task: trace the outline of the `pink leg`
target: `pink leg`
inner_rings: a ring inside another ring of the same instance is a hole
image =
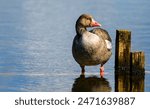
[[[85,66],[80,66],[81,68],[81,75],[84,75],[85,71]]]
[[[103,77],[104,75],[104,66],[102,64],[100,67],[100,76]]]

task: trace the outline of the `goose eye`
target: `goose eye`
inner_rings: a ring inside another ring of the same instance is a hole
[[[91,21],[91,19],[89,18],[86,19]]]

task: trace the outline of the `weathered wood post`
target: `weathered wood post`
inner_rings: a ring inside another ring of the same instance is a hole
[[[144,86],[145,72],[145,67],[144,69],[145,65],[145,57],[144,52],[140,51],[136,51],[138,52],[131,52],[131,87],[132,85],[131,90],[133,92],[143,92],[144,90]]]
[[[132,73],[137,72],[143,72],[143,74],[145,70],[144,66],[145,68],[145,57],[144,52],[140,51],[136,52],[131,52],[131,71]]]
[[[130,58],[131,42],[131,31],[125,30],[116,30],[116,42],[115,57],[115,70],[123,70],[130,71]]]
[[[130,90],[131,85],[130,84],[130,74],[129,76],[130,70],[130,59],[131,43],[131,32],[127,30],[116,30],[116,43],[115,47],[116,45],[115,52],[115,91],[120,92],[129,92]]]
[[[120,71],[119,73],[119,71],[115,71],[115,92],[130,92],[131,84],[130,79],[130,75],[124,71]]]
[[[125,30],[117,30],[116,33],[116,37],[115,60],[115,91],[126,91],[124,92],[133,91],[144,91],[144,81],[145,63],[145,59],[144,52],[130,52],[131,50],[131,31]]]
[[[145,77],[144,73],[140,72],[141,73],[135,73],[131,75],[133,76],[130,76],[131,80],[131,85],[130,92],[144,92],[144,81]]]

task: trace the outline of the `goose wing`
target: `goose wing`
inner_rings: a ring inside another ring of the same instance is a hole
[[[94,28],[94,29],[89,32],[91,32],[102,38],[104,40],[105,40],[106,45],[109,50],[113,49],[112,48],[112,41],[110,36],[107,31],[101,28]]]

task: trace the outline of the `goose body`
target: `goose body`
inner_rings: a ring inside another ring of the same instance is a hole
[[[86,27],[100,26],[100,24],[95,21],[92,16],[85,14],[84,14],[80,16],[76,23],[76,30],[77,34],[74,38],[72,48],[72,52],[73,56],[76,61],[81,67],[82,70],[81,71],[83,75],[85,71],[84,67],[87,66],[97,65],[99,64],[101,65],[100,70],[100,75],[103,76],[104,72],[104,68],[103,66],[109,59],[112,53],[111,50],[112,46],[111,45],[111,39],[107,31],[101,28],[95,28],[90,31],[87,31]]]

